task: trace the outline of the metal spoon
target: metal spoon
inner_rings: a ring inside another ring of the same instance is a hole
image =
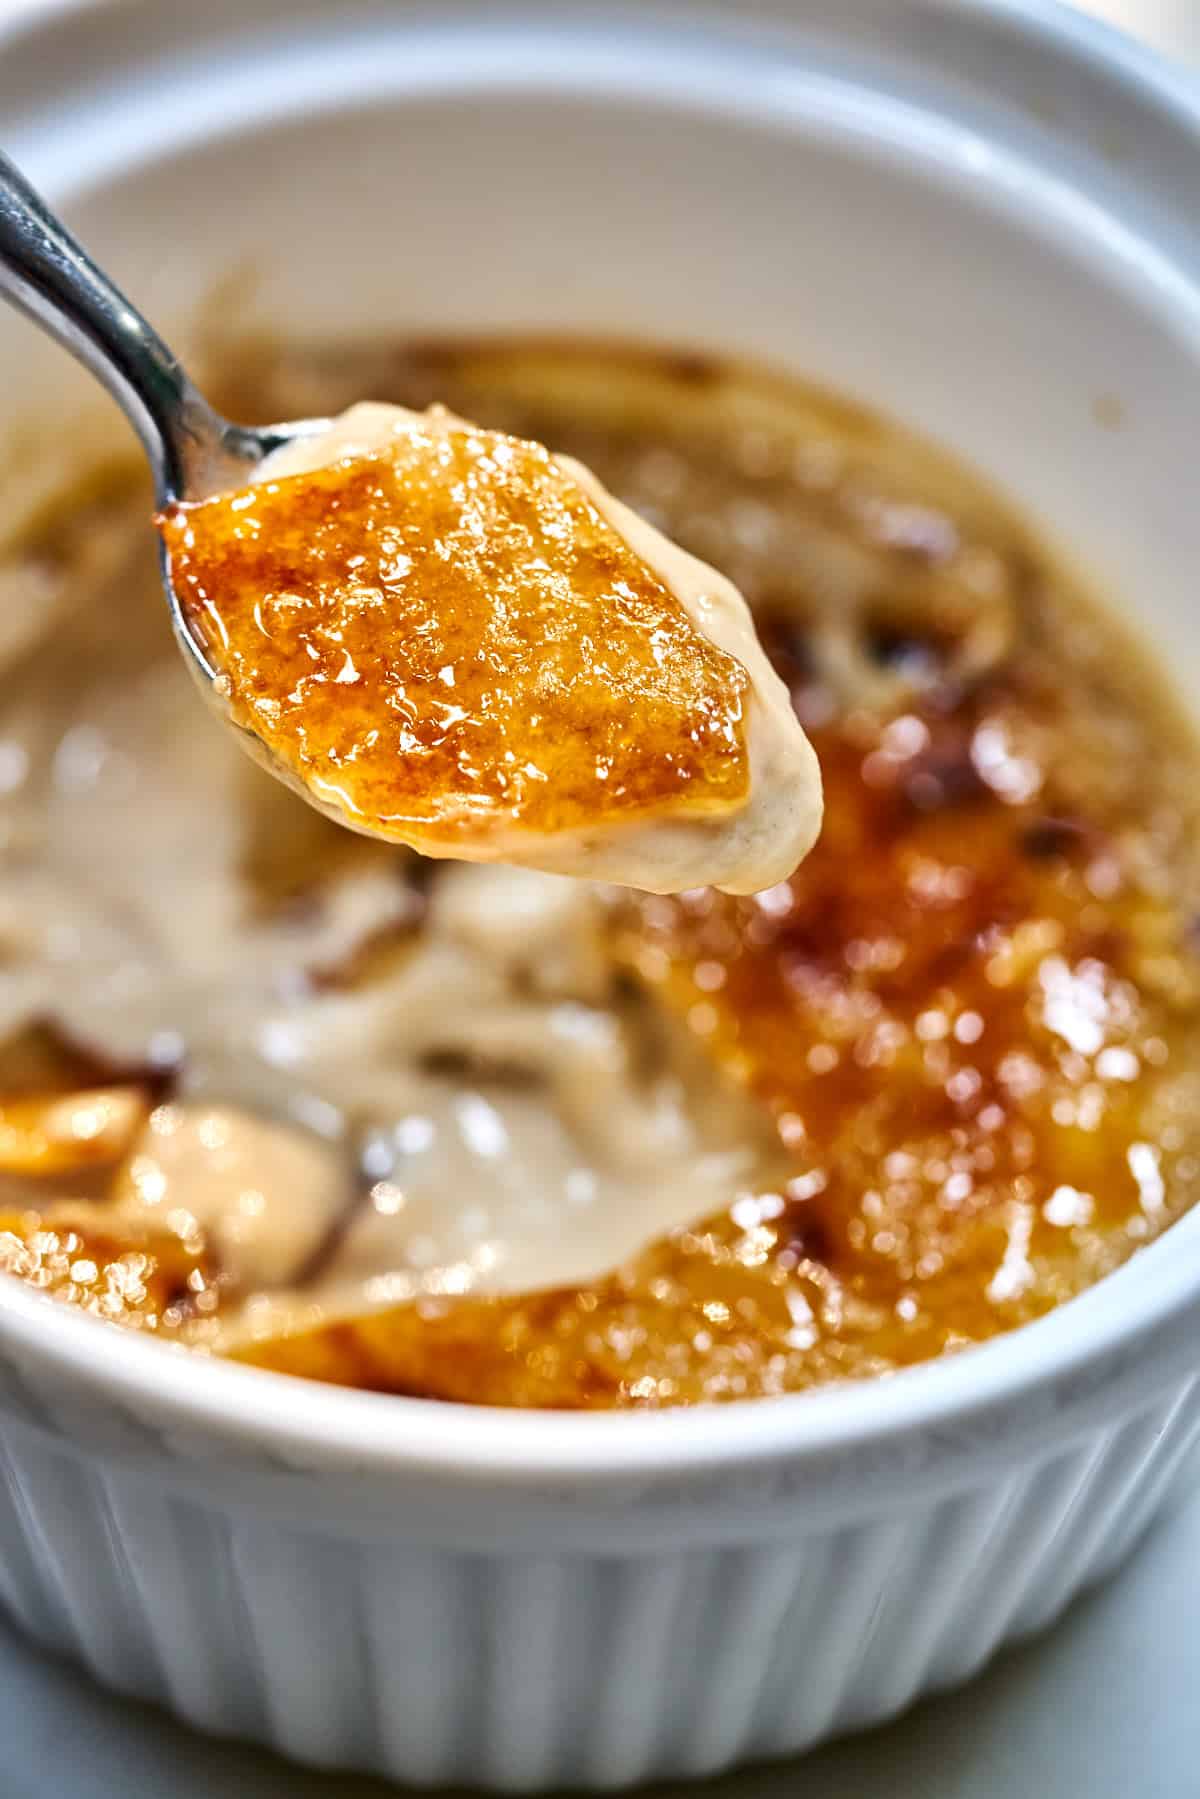
[[[202,498],[246,484],[264,457],[291,439],[328,429],[328,420],[310,420],[252,428],[228,422],[203,398],[169,348],[109,278],[100,270],[10,160],[0,152],[0,293],[50,334],[98,378],[123,409],[138,434],[152,469],[157,505]],[[193,671],[211,694],[218,672],[188,627],[172,585],[165,553],[161,560],[164,587],[176,636]]]

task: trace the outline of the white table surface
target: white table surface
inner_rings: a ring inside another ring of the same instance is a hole
[[[1138,1555],[1108,1587],[1080,1603],[1048,1638],[1007,1656],[963,1692],[924,1704],[896,1725],[774,1769],[753,1771],[693,1791],[707,1799],[782,1799],[811,1794],[826,1799],[1200,1799],[1200,1483],[1196,1494],[1158,1524]],[[0,1622],[0,1799],[210,1799],[215,1794],[271,1799],[379,1799],[390,1789],[371,1781],[303,1773],[267,1755],[202,1739],[155,1712],[110,1699],[77,1674],[34,1653]],[[1173,54],[1200,61],[1200,0],[1089,0],[1089,9]],[[0,10],[39,4],[44,0],[0,0]]]

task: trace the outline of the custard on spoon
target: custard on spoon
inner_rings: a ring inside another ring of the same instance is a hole
[[[820,820],[820,775],[781,683],[767,664],[740,594],[609,495],[587,469],[538,445],[475,427],[446,413],[359,404],[324,433],[276,451],[245,490],[167,509],[159,520],[182,616],[220,672],[230,710],[319,807],[361,832],[402,841],[431,856],[506,861],[667,892],[709,883],[743,893],[786,878],[813,843]]]
[[[784,880],[813,845],[821,818],[818,764],[735,588],[612,498],[584,466],[434,409],[422,415],[368,403],[340,418],[248,430],[218,417],[164,344],[93,263],[10,163],[0,156],[0,290],[80,358],[116,396],[140,434],[155,476],[165,584],[176,632],[189,664],[259,758],[338,822],[436,856],[520,864],[668,893],[708,884],[748,893]]]

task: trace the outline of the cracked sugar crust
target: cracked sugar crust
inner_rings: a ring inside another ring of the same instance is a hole
[[[745,892],[787,875],[811,844],[820,819],[820,773],[734,588],[612,499],[587,469],[525,440],[479,429],[436,409],[423,415],[371,404],[354,407],[330,432],[277,451],[252,488],[172,509],[160,521],[184,615],[225,678],[231,710],[323,809],[362,832],[406,842],[428,854],[517,863],[670,891],[709,880]]]

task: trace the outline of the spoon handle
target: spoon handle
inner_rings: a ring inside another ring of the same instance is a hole
[[[49,333],[98,378],[118,402],[137,431],[150,461],[159,501],[181,497],[203,485],[202,471],[239,450],[230,440],[233,430],[215,413],[192,384],[176,357],[142,316],[95,264],[10,160],[0,152],[0,293]]]

